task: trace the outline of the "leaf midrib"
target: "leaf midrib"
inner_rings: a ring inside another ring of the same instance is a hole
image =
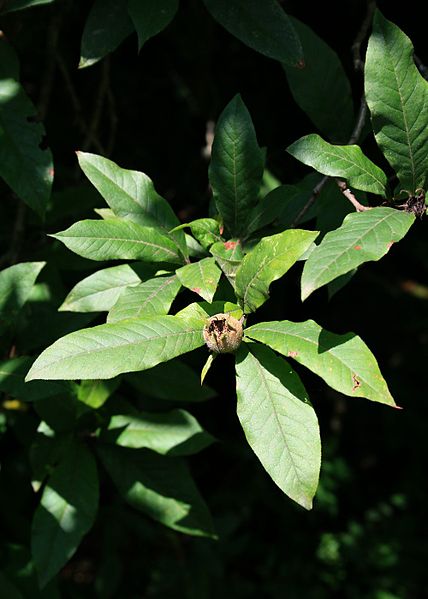
[[[351,368],[347,363],[338,356],[329,350],[318,343],[301,335],[294,334],[289,332],[284,332],[273,329],[265,328],[258,328],[257,331],[264,331],[278,335],[282,335],[286,337],[289,337],[304,341],[315,347],[325,351],[323,352],[331,356],[341,364],[345,366],[349,371],[355,373],[361,381],[365,383],[370,390],[374,391],[377,395],[379,391],[369,383],[368,383],[366,379],[362,377],[360,373],[355,372],[355,369]],[[296,361],[300,362],[306,366],[305,361],[297,359],[300,357],[300,352],[299,355],[294,358]],[[249,334],[246,330],[246,334],[251,338],[251,331]],[[280,353],[284,353],[277,349],[276,349]],[[307,366],[310,370],[312,369]]]
[[[91,164],[92,168],[99,173],[118,190],[126,195],[132,203],[142,210],[142,214],[144,216],[145,207],[141,204],[126,190],[121,187],[112,179],[96,166],[93,164]],[[169,229],[166,222],[165,223],[158,218],[156,213],[151,212],[147,210],[147,214],[156,222],[158,227],[164,230],[168,237],[171,241],[176,246],[180,253],[184,256],[183,252],[179,244],[174,238],[169,236]],[[141,213],[137,210],[136,212],[131,212],[131,214],[137,214],[137,215]],[[156,191],[152,182],[153,192],[158,195]],[[178,219],[175,224],[179,223]],[[166,205],[169,206],[166,202],[165,200]]]
[[[55,360],[51,360],[49,363],[38,368],[38,370],[42,370],[55,364],[81,357],[81,356],[94,353],[101,353],[105,351],[110,351],[115,350],[124,346],[137,346],[140,344],[154,340],[168,340],[168,338],[177,337],[190,334],[201,333],[201,329],[199,328],[176,332],[169,332],[168,334],[160,335],[156,335],[149,337],[145,337],[137,341],[129,342],[118,344],[113,347],[103,347],[90,350],[86,350],[74,353],[70,356],[62,357]],[[203,340],[201,334],[201,345],[203,345]]]
[[[154,243],[143,240],[125,238],[115,237],[101,237],[90,235],[92,236],[72,235],[62,235],[58,234],[53,237],[59,238],[72,239],[90,241],[99,241],[112,242],[110,241],[126,242],[145,245],[157,248],[162,250],[176,257],[179,257],[176,252],[164,246],[159,245]]]
[[[373,173],[365,168],[361,163],[354,161],[347,157],[333,152],[329,150],[325,150],[324,152],[327,156],[331,156],[342,161],[350,164],[353,166],[358,168],[369,177],[373,179],[373,180],[381,185],[384,190],[386,184],[382,180],[377,178]],[[374,168],[379,168],[375,165],[373,164]],[[368,159],[363,155],[364,158]]]
[[[349,252],[352,247],[358,242],[363,241],[365,237],[381,224],[388,219],[395,216],[395,214],[389,214],[384,217],[376,222],[373,226],[365,231],[364,235],[356,238],[353,241],[339,256],[328,262],[315,278],[316,283],[326,270],[327,270],[345,254]],[[311,288],[314,290],[318,287]],[[321,243],[320,245],[317,247],[321,247]],[[338,231],[338,229],[335,230]]]
[[[288,454],[291,458],[291,462],[295,477],[302,488],[305,489],[305,485],[303,484],[296,467],[293,455],[293,453],[290,449],[289,444],[282,427],[278,416],[274,400],[270,391],[269,387],[268,382],[265,376],[261,365],[257,359],[255,359],[256,365],[260,373],[261,380],[265,387],[267,395],[270,401],[277,425],[281,433],[281,436],[287,449]]]

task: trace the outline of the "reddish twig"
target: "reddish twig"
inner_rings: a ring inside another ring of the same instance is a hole
[[[345,182],[340,180],[336,180],[336,182],[343,195],[353,204],[357,211],[357,212],[361,212],[366,211],[371,209],[371,208],[363,205],[359,202],[353,193],[348,187]]]

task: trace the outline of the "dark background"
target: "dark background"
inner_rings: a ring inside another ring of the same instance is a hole
[[[207,381],[219,394],[205,405],[190,406],[190,411],[221,441],[190,460],[196,480],[213,513],[221,541],[199,540],[174,533],[123,507],[106,483],[99,522],[61,575],[61,597],[187,598],[238,598],[252,597],[293,598],[407,599],[428,596],[426,573],[428,528],[426,521],[427,399],[424,370],[428,359],[426,222],[417,222],[408,236],[379,263],[366,264],[330,302],[323,289],[301,305],[298,286],[301,267],[296,265],[284,281],[272,285],[272,298],[259,313],[262,319],[314,320],[334,332],[357,332],[374,352],[400,410],[342,396],[328,388],[318,377],[299,369],[320,420],[323,448],[321,484],[310,514],[289,501],[272,482],[246,444],[236,418],[232,360],[225,359],[210,372]],[[145,171],[184,221],[206,215],[209,198],[206,159],[203,155],[207,122],[216,119],[229,100],[239,91],[252,115],[260,145],[267,147],[267,166],[283,184],[296,182],[308,171],[285,153],[286,146],[315,128],[293,100],[281,65],[252,51],[215,23],[199,0],[181,0],[179,14],[164,32],[147,42],[138,56],[135,33],[108,58],[89,68],[77,71],[81,34],[91,4],[83,1],[35,8],[0,18],[0,25],[21,58],[21,81],[43,116],[56,168],[55,193],[46,224],[42,225],[28,209],[18,248],[18,261],[42,259],[51,243],[45,236],[92,214],[92,206],[103,206],[96,196],[79,187],[83,182],[74,153],[78,148],[108,155],[121,166]],[[282,1],[285,10],[310,26],[338,53],[352,82],[356,107],[362,94],[362,75],[353,71],[350,48],[366,12],[365,2],[302,2]],[[2,509],[11,514],[11,522],[0,530],[10,542],[22,542],[34,505],[28,485],[20,498],[8,487],[8,473],[3,474]],[[385,16],[410,35],[419,57],[426,62],[426,29],[417,2],[392,5],[387,1],[378,3]],[[62,299],[73,284],[94,270],[94,265],[58,248],[53,276]],[[0,181],[2,209],[0,248],[7,252],[16,217],[16,200]],[[2,449],[16,466],[9,476],[19,481],[26,458],[17,439],[10,437]],[[44,332],[33,322],[34,346],[40,349],[64,332]],[[367,137],[365,149],[373,158],[378,156],[372,140]],[[87,137],[102,104],[92,140]]]

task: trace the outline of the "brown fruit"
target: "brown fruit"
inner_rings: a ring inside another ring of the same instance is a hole
[[[206,344],[210,350],[216,353],[232,353],[237,350],[242,340],[243,334],[243,330],[242,321],[238,320],[229,314],[225,313],[218,313],[208,319],[207,323],[204,328],[203,333]]]

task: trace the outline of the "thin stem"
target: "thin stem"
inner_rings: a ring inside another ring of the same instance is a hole
[[[101,74],[100,81],[91,119],[89,125],[88,131],[82,146],[84,150],[89,149],[91,145],[97,143],[97,145],[102,145],[98,139],[97,134],[109,86],[109,62],[108,58],[105,58],[102,63],[101,68]]]
[[[367,113],[368,109],[364,94],[363,94],[360,105],[359,111],[354,128],[348,141],[346,145],[351,145],[356,143],[360,137],[366,121]]]
[[[303,217],[309,209],[315,202],[317,198],[328,181],[330,177],[325,175],[313,189],[311,195],[300,211],[297,215],[294,220],[290,226],[293,228],[297,226]]]
[[[359,30],[355,38],[351,48],[353,59],[354,69],[357,71],[363,71],[364,67],[364,61],[361,57],[361,47],[366,37],[372,22],[374,12],[376,8],[376,0],[368,0],[366,14]]]
[[[340,180],[336,180],[336,182],[343,195],[353,204],[357,211],[357,212],[361,212],[366,211],[371,209],[371,208],[363,205],[359,202],[351,190],[347,187],[346,182]]]
[[[80,101],[67,66],[61,54],[57,54],[56,60],[59,71],[63,78],[68,97],[70,100],[74,113],[75,120],[81,134],[84,135],[89,129],[88,123],[86,122]],[[99,141],[96,136],[92,137],[91,141],[96,150],[102,154],[104,153],[104,149],[102,145]]]

